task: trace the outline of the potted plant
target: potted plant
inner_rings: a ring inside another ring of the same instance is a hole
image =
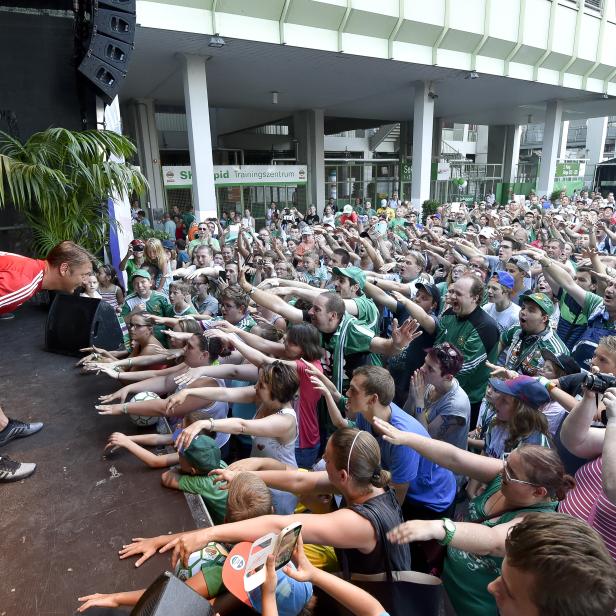
[[[53,246],[66,239],[74,241],[95,254],[100,253],[107,240],[109,225],[118,224],[108,216],[107,197],[117,194],[141,193],[148,186],[145,177],[133,166],[123,161],[132,157],[136,150],[130,139],[111,131],[73,131],[62,128],[52,128],[34,134],[24,142],[0,130],[0,208],[11,202],[23,215],[33,233],[33,252],[39,256],[45,256]]]

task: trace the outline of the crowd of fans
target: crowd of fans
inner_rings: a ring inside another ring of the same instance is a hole
[[[137,540],[121,549],[121,558],[137,556],[137,566],[158,551],[170,551],[173,565],[206,548],[210,557],[186,583],[213,602],[218,613],[231,613],[221,575],[223,563],[232,546],[300,522],[303,534],[291,564],[276,573],[268,560],[267,582],[250,596],[251,606],[264,614],[312,612],[319,607],[317,586],[357,614],[381,615],[385,610],[376,600],[329,572],[343,572],[343,578],[391,571],[413,571],[440,577],[453,613],[465,615],[611,614],[616,608],[616,356],[616,222],[614,196],[583,192],[571,198],[564,193],[552,202],[534,195],[508,203],[445,204],[423,218],[395,194],[377,209],[359,199],[337,211],[332,201],[320,217],[313,206],[305,213],[271,204],[259,226],[249,211],[198,222],[191,211],[166,214],[160,224],[171,240],[134,240],[120,265],[129,278],[126,293],[108,265],[96,266],[77,292],[110,303],[116,310],[127,343],[122,350],[89,349],[79,364],[84,372],[105,373],[121,387],[96,405],[100,415],[126,415],[157,433],[111,434],[108,450],[125,449],[152,468],[162,469],[162,486],[201,495],[216,525],[191,532]],[[143,590],[82,596],[81,612],[93,606],[135,605]],[[147,447],[167,445],[171,453],[157,455]]]

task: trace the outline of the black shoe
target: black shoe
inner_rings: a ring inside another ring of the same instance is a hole
[[[36,470],[36,463],[20,463],[13,460],[7,456],[0,456],[0,483],[16,481],[27,478]]]
[[[5,445],[15,438],[22,438],[31,435],[41,430],[44,424],[40,422],[27,423],[12,419],[9,419],[9,423],[4,429],[0,431],[0,447]]]

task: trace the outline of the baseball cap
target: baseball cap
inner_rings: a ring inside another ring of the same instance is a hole
[[[433,299],[433,301],[437,303],[437,305],[440,304],[440,298],[441,300],[440,292],[436,285],[428,282],[416,282],[415,285],[416,288],[425,290]]]
[[[524,300],[531,301],[538,305],[548,316],[552,315],[554,311],[554,306],[552,301],[546,294],[539,292],[535,293],[527,294],[520,295],[520,306]]]
[[[132,280],[136,277],[142,277],[151,280],[151,276],[149,272],[147,270],[143,269],[137,269],[132,273],[131,280]]]
[[[213,439],[205,435],[199,435],[195,437],[187,448],[180,452],[193,467],[201,471],[206,472],[219,468],[221,459],[219,447]]]
[[[386,207],[387,205],[387,200],[385,199],[381,199],[380,203],[381,207]]]
[[[173,250],[175,247],[175,242],[174,242],[170,240],[163,240],[162,243],[163,248],[167,249],[168,250]]]
[[[309,225],[305,225],[301,232],[301,235],[314,235],[314,233],[313,229]]]
[[[135,249],[139,250],[143,250],[145,246],[145,244],[142,240],[138,239],[135,239],[130,242],[130,245]]]
[[[512,263],[516,265],[519,269],[523,271],[527,274],[530,274],[530,264],[524,257],[517,255],[513,255],[506,263]]]
[[[335,267],[331,270],[334,274],[349,278],[354,282],[357,283],[362,291],[364,290],[366,282],[366,277],[364,271],[357,267],[351,266],[346,268]]]
[[[222,577],[225,587],[238,599],[258,612],[262,613],[262,594],[260,586],[249,592],[245,591],[244,582],[245,569],[252,546],[251,542],[242,542],[235,545],[229,554],[223,566]],[[276,603],[280,616],[297,616],[313,594],[313,588],[311,582],[299,582],[289,577],[281,569],[277,571]],[[294,566],[290,562],[288,566]]]
[[[515,282],[513,277],[508,272],[504,271],[497,271],[494,275],[497,279],[499,284],[509,289],[513,289]]]
[[[485,237],[489,239],[493,237],[495,233],[495,230],[491,227],[484,227],[479,231],[478,235],[481,236]]]
[[[491,378],[488,383],[497,391],[504,394],[509,395],[536,409],[550,401],[550,397],[545,387],[540,384],[537,379],[525,375],[521,375],[515,378],[506,380]]]
[[[348,204],[344,206],[343,211],[344,214],[350,214],[353,212],[353,208],[352,205]]]
[[[566,375],[580,373],[581,369],[577,362],[571,356],[564,354],[557,355],[548,349],[543,348],[541,352],[543,359],[547,361],[550,361],[564,371]]]

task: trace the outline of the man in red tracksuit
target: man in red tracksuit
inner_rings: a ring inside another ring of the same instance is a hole
[[[56,290],[68,292],[74,291],[92,271],[92,256],[84,249],[70,241],[64,241],[53,248],[44,260],[33,259],[16,254],[0,251],[0,317],[4,320],[13,318],[12,311],[19,307],[40,290]],[[0,447],[14,439],[32,435],[43,427],[41,422],[27,423],[8,418],[0,408]],[[19,480],[31,475],[37,466],[33,463],[19,463],[4,455],[0,455],[0,483]]]

